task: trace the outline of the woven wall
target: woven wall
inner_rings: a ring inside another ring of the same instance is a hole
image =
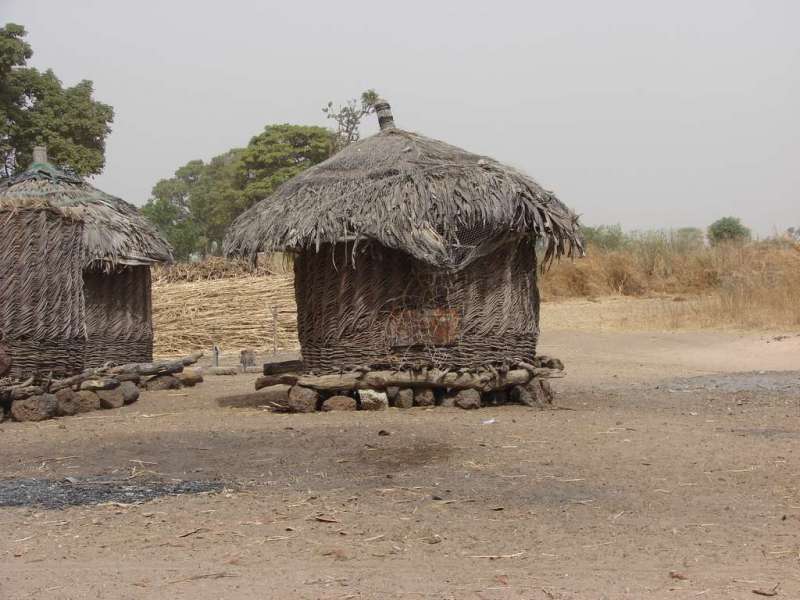
[[[88,269],[84,274],[84,289],[86,308],[86,322],[87,338],[85,354],[85,367],[96,367],[110,361],[115,363],[146,362],[152,360],[153,337],[150,268],[146,266],[119,267],[110,273]]]
[[[358,368],[429,366],[453,368],[480,367],[518,360],[533,360],[538,336],[539,298],[536,277],[536,255],[530,239],[509,242],[458,272],[448,273],[433,268],[399,251],[388,249],[373,243],[357,255],[355,269],[352,264],[352,245],[324,245],[319,252],[302,252],[295,260],[295,284],[298,312],[298,333],[306,366],[319,373]]]
[[[10,376],[22,378],[37,372],[65,375],[82,369],[84,346],[84,318],[83,285],[80,262],[82,255],[82,225],[62,218],[48,211],[19,210],[12,212],[0,212],[0,332],[11,356]]]

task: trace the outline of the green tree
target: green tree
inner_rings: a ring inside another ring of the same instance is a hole
[[[587,246],[590,245],[605,250],[619,250],[626,244],[628,240],[620,225],[618,225],[582,226],[581,231]]]
[[[369,89],[362,93],[360,100],[352,99],[348,101],[343,105],[335,108],[333,102],[328,102],[327,106],[322,109],[328,119],[333,119],[337,126],[334,136],[335,151],[338,151],[360,138],[360,125],[364,117],[374,112],[374,106],[380,97],[374,89]]]
[[[311,166],[329,158],[332,148],[331,132],[323,128],[283,124],[268,126],[243,149],[233,149],[206,162],[194,160],[179,168],[171,178],[161,180],[153,187],[150,198],[141,212],[158,227],[173,246],[177,259],[187,259],[194,254],[206,255],[218,252],[225,233],[234,219],[255,202],[269,195],[281,184]]]
[[[716,221],[709,226],[707,234],[709,241],[712,245],[728,242],[743,242],[749,240],[751,236],[750,230],[742,224],[739,218],[731,217],[725,217]]]
[[[319,163],[331,156],[334,146],[330,131],[322,127],[283,124],[266,126],[264,132],[252,138],[242,154],[239,172],[246,202],[242,210],[259,200],[268,196],[281,184],[309,167]]]
[[[93,99],[92,81],[84,80],[72,87],[64,88],[61,82],[51,70],[42,72],[26,65],[32,54],[32,49],[24,39],[26,32],[23,26],[10,23],[0,29],[0,156],[2,175],[8,176],[31,163],[33,146],[40,144],[47,145],[49,158],[56,164],[80,175],[100,173],[104,167],[105,141],[113,121],[113,108]]]

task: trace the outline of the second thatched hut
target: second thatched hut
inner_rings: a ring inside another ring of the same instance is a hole
[[[151,360],[153,342],[150,268],[153,263],[172,260],[171,248],[148,221],[130,204],[101,192],[78,177],[69,174],[48,163],[44,147],[34,151],[34,162],[26,171],[0,184],[0,360],[0,376],[19,378],[40,374],[66,375],[106,363],[142,362]]]
[[[257,253],[280,251],[293,253],[299,336],[305,368],[318,374],[386,369],[395,372],[499,372],[534,363],[539,332],[539,299],[536,268],[562,255],[581,255],[582,247],[577,217],[552,194],[518,171],[493,160],[396,127],[388,104],[382,101],[376,106],[381,132],[356,143],[284,184],[272,195],[237,218],[225,241],[226,254],[254,257]]]

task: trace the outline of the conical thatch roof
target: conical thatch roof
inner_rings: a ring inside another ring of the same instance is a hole
[[[172,250],[153,225],[142,216],[135,207],[118,198],[109,195],[93,187],[80,178],[61,171],[40,157],[41,162],[35,162],[25,171],[0,183],[0,229],[3,221],[2,213],[24,209],[50,210],[66,218],[81,221],[83,225],[83,262],[85,266],[95,265],[107,268],[122,264],[133,265],[172,261]]]
[[[576,215],[548,191],[520,172],[490,159],[420,135],[395,128],[388,105],[382,101],[375,107],[382,125],[379,133],[347,147],[329,159],[309,169],[282,185],[274,194],[255,205],[236,219],[225,240],[224,249],[227,255],[253,255],[258,252],[319,248],[320,244],[373,239],[387,247],[401,250],[436,267],[454,269],[462,267],[512,235],[536,234],[546,245],[545,262],[556,256],[582,254],[582,244]]]

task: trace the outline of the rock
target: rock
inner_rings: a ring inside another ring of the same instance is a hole
[[[388,402],[387,393],[369,389],[358,390],[361,410],[383,410],[387,408],[389,404]]]
[[[386,390],[387,397],[391,405],[394,403],[400,391],[400,388],[396,386],[388,386]]]
[[[69,388],[64,388],[55,393],[55,396],[57,400],[57,415],[62,416],[74,415],[80,412],[81,405],[78,393]]]
[[[197,384],[203,382],[202,370],[197,368],[184,368],[183,371],[174,375],[181,383],[183,386],[192,387]]]
[[[545,379],[541,379],[535,378],[523,386],[515,386],[511,391],[510,397],[512,401],[532,407],[540,408],[544,408],[552,404],[554,398],[554,394],[549,382]]]
[[[116,388],[119,384],[119,380],[115,378],[98,378],[94,379],[91,379],[84,381],[80,384],[80,390],[96,391],[101,390],[106,390]]]
[[[177,389],[181,389],[181,382],[175,377],[171,375],[158,375],[148,380],[144,383],[144,388],[148,391],[157,391]]]
[[[414,397],[413,401],[415,406],[435,406],[435,398],[433,390],[429,388],[418,388],[414,390]]]
[[[322,405],[322,411],[351,411],[357,409],[357,404],[355,399],[353,397],[336,395],[325,400]]]
[[[476,409],[481,407],[481,400],[480,393],[476,390],[472,389],[460,390],[455,396],[454,401],[455,405],[463,409]]]
[[[288,407],[292,412],[310,413],[315,411],[319,398],[319,394],[313,389],[295,385],[289,390]]]
[[[32,396],[25,399],[12,402],[11,407],[11,414],[14,419],[18,421],[39,421],[52,418],[57,414],[58,401],[55,395],[51,394],[44,394],[36,396]]]
[[[210,375],[227,376],[238,375],[239,371],[238,367],[211,367],[208,371]]]
[[[119,385],[118,387],[108,390],[98,390],[96,393],[100,401],[101,408],[109,409],[122,407],[124,403],[124,395]]]
[[[413,407],[414,403],[414,393],[413,389],[409,388],[404,388],[399,390],[396,397],[395,396],[394,405],[395,407],[404,409]]]
[[[447,408],[455,407],[455,398],[454,394],[446,394],[442,400],[440,406]]]
[[[263,388],[253,393],[230,396],[221,398],[217,400],[218,405],[223,407],[242,408],[267,406],[276,411],[289,411],[289,391],[292,386],[279,384],[278,385],[270,386]]]
[[[120,384],[119,390],[120,389],[123,396],[124,404],[126,405],[131,404],[137,401],[139,397],[140,393],[138,387],[134,382],[130,381],[125,381]]]
[[[258,390],[267,387],[277,385],[287,385],[292,386],[296,384],[298,379],[297,375],[286,374],[281,375],[263,375],[258,377],[255,382],[255,389]]]
[[[79,412],[88,412],[101,409],[100,400],[95,392],[86,390],[78,391]]]
[[[549,358],[545,363],[544,361],[543,366],[547,368],[559,370],[564,370],[564,364],[560,359],[556,358]]]

